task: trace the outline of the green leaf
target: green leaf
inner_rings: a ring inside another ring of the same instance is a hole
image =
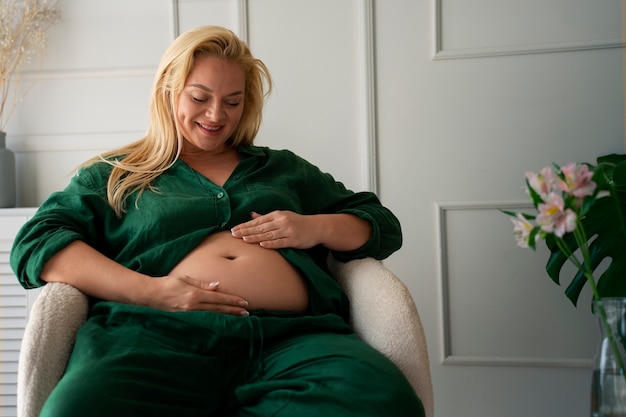
[[[538,205],[543,203],[543,201],[540,195],[531,187],[530,183],[527,178],[526,181],[526,185],[532,202],[535,207],[539,206]]]
[[[500,209],[500,213],[501,212],[512,217],[516,217],[517,213],[509,210],[506,210]]]
[[[528,242],[529,247],[533,250],[536,250],[536,237],[540,232],[541,234],[541,230],[539,226],[535,226],[531,231],[529,235]]]

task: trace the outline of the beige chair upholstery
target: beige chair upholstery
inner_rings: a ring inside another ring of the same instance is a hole
[[[406,286],[380,262],[370,258],[344,263],[337,262],[330,258],[329,263],[330,270],[344,289],[351,301],[352,326],[359,336],[394,362],[406,376],[423,402],[427,417],[432,417],[434,403],[426,341],[416,306]],[[78,290],[66,284],[54,283],[45,286],[33,306],[24,336],[20,353],[18,373],[18,417],[34,417],[38,415],[44,402],[64,371],[78,329],[87,318],[88,298]]]

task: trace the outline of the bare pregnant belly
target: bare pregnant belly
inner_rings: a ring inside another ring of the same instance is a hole
[[[211,235],[174,267],[169,275],[184,275],[209,282],[220,281],[218,291],[238,295],[249,302],[248,310],[264,309],[274,311],[283,311],[304,312],[308,306],[308,293],[306,285],[298,270],[292,266],[275,250],[263,248],[259,245],[246,243],[226,231]]]

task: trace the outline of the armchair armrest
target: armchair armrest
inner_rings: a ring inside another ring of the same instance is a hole
[[[327,265],[346,293],[351,302],[351,324],[356,333],[366,342],[389,358],[406,376],[423,404],[427,417],[432,417],[434,410],[434,398],[426,340],[417,308],[411,295],[404,283],[380,262],[372,258],[360,259],[345,263],[337,262],[330,256]]]
[[[61,283],[48,283],[42,290],[33,305],[25,331],[20,352],[18,370],[18,385],[17,397],[18,415],[25,417],[38,416],[44,403],[62,375],[64,371],[73,346],[77,330],[86,321],[89,301],[87,296],[72,286]]]

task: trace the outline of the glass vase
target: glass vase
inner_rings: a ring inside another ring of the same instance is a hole
[[[625,370],[626,356],[624,346],[626,331],[626,298],[604,298],[599,301],[593,301],[593,311],[599,323],[601,339],[596,355],[592,381],[591,400],[591,417],[626,417],[626,374]]]

